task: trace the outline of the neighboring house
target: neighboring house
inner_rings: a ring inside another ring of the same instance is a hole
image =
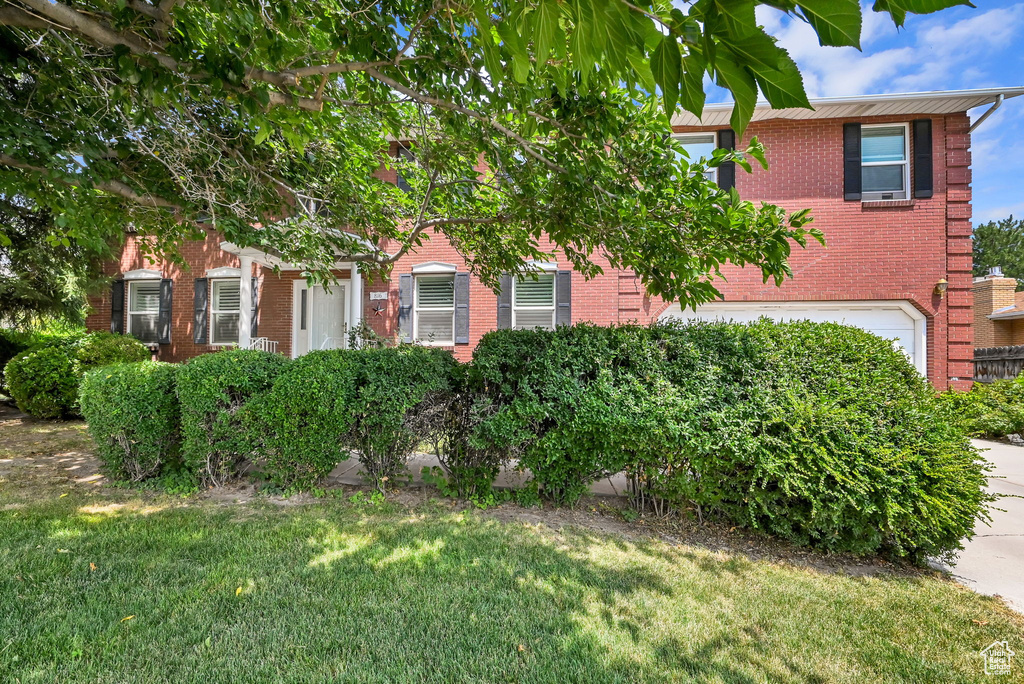
[[[130,237],[120,261],[107,271],[119,276],[108,293],[94,300],[88,328],[128,332],[157,345],[159,359],[178,361],[228,345],[269,347],[293,358],[312,349],[345,346],[348,327],[364,321],[382,335],[451,348],[459,359],[468,359],[482,335],[495,328],[543,326],[588,321],[599,324],[646,322],[669,317],[750,320],[761,317],[845,322],[893,339],[937,388],[968,387],[973,373],[970,130],[967,110],[1024,94],[1024,88],[996,89],[818,99],[814,110],[757,108],[742,141],[728,127],[731,104],[707,106],[700,121],[686,113],[673,120],[679,139],[698,157],[716,147],[744,146],[752,135],[765,144],[770,169],[747,174],[726,166],[710,173],[721,186],[734,185],[745,199],[772,202],[793,211],[809,207],[828,244],[794,249],[791,261],[794,276],[780,287],[763,283],[757,269],[724,268],[727,281],[717,282],[725,300],[684,312],[678,304],[649,298],[632,272],[613,269],[588,282],[561,261],[532,264],[540,279],[517,282],[507,277],[498,296],[468,273],[464,261],[440,235],[396,264],[391,283],[369,283],[343,261],[336,264],[337,287],[308,286],[299,269],[259,250],[227,243],[209,229],[206,240],[181,247],[188,270],[172,263],[152,263],[141,257],[136,241]]]
[[[1001,347],[1015,345],[1024,345],[1024,292],[1017,292],[1017,279],[1003,276],[1000,268],[992,268],[986,276],[975,278],[972,287],[974,298],[974,347],[979,348]]]
[[[1000,268],[994,267],[987,275],[974,279],[972,287],[974,298],[974,326],[975,366],[974,379],[983,382],[1014,378],[1024,372],[1024,292],[1016,292],[1018,283],[1016,279],[1003,276]]]

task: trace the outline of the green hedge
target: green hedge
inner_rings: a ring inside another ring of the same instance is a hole
[[[354,450],[371,481],[381,486],[403,474],[410,454],[419,446],[429,441],[437,428],[447,397],[455,362],[449,351],[406,345],[395,347],[311,352],[297,360],[275,379],[272,389],[249,403],[246,412],[246,430],[252,440],[261,439],[265,473],[274,484],[287,489],[303,489],[315,485]]]
[[[250,402],[247,408],[246,430],[251,434],[263,435],[264,472],[271,482],[284,489],[306,489],[315,485],[338,464],[348,458],[348,439],[354,420],[359,365],[354,352],[343,350],[313,351],[295,360],[275,380],[271,389]]]
[[[95,332],[75,337],[40,336],[36,345],[15,355],[5,367],[4,374],[11,396],[22,411],[39,418],[56,418],[78,414],[79,410],[77,402],[79,385],[82,375],[89,369],[113,363],[134,362],[148,359],[151,355],[146,347],[131,337],[103,332]]]
[[[182,458],[184,467],[204,485],[220,485],[237,476],[240,463],[260,452],[262,435],[250,429],[243,410],[250,399],[270,391],[277,376],[284,371],[289,361],[281,355],[255,350],[228,350],[194,357],[181,367],[177,375],[176,390],[182,413]]]
[[[948,406],[951,412],[962,420],[964,429],[974,436],[992,439],[1004,437],[1008,435],[1024,433],[1024,376],[1013,379],[1000,380],[990,383],[975,383],[970,391],[966,392],[951,390],[943,394],[942,399]]]
[[[480,503],[493,499],[493,484],[502,467],[508,465],[516,454],[512,450],[498,448],[478,434],[480,427],[494,412],[496,408],[484,391],[480,375],[468,364],[460,364],[453,369],[449,391],[438,396],[433,407],[428,438],[447,478],[447,491],[466,499]]]
[[[779,324],[765,320],[747,325],[717,323],[613,327],[577,326],[549,332],[499,331],[486,335],[474,354],[474,363],[499,410],[480,425],[478,434],[496,448],[520,450],[542,493],[558,502],[572,502],[595,480],[623,469],[630,475],[638,505],[682,509],[754,527],[802,544],[861,553],[883,550],[902,556],[944,555],[956,550],[985,511],[984,476],[986,467],[927,384],[890,342],[851,327],[803,322]]]
[[[158,475],[165,464],[175,459],[179,443],[180,410],[175,392],[177,365],[150,361],[110,365],[87,372],[81,382],[80,405],[99,456],[112,479],[138,482]]]
[[[441,349],[408,345],[358,350],[352,353],[358,360],[357,390],[353,400],[353,417],[348,439],[349,447],[355,450],[368,478],[380,486],[404,473],[408,459],[419,446],[428,441],[436,426],[438,405],[449,391],[452,373],[457,364],[450,352]]]

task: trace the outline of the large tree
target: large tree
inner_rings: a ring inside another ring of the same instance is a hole
[[[760,92],[774,107],[808,107],[798,69],[786,52],[757,23],[754,10],[760,4],[809,22],[824,45],[858,45],[863,14],[857,0],[697,0],[681,9],[663,0],[290,0],[14,0],[0,5],[0,195],[20,197],[60,216],[68,238],[118,235],[128,223],[166,253],[196,233],[196,219],[209,219],[233,242],[274,250],[322,276],[338,252],[355,255],[375,275],[438,231],[463,253],[479,276],[489,283],[527,258],[544,258],[542,235],[583,274],[597,273],[596,255],[637,272],[650,292],[696,304],[717,295],[711,281],[722,263],[750,264],[779,281],[787,275],[791,244],[805,241],[807,214],[751,204],[705,180],[670,139],[669,115],[680,107],[698,115],[703,108],[705,75],[730,91],[736,101],[731,127],[742,133]],[[874,7],[902,26],[908,12],[928,13],[964,0],[877,0]],[[764,161],[757,143],[741,153],[718,153],[710,163]],[[378,178],[382,158],[406,180],[399,188]],[[412,152],[392,161],[383,155],[399,140]]]
[[[1018,279],[1018,289],[1024,289],[1024,219],[1015,219],[1012,215],[1005,219],[983,223],[975,227],[973,235],[974,276],[985,276],[992,267],[1000,267],[1005,276]]]
[[[5,239],[0,244],[0,327],[27,328],[55,320],[74,325],[82,324],[88,295],[93,293],[107,281],[100,274],[99,259],[111,256],[106,241],[92,242],[84,238],[72,240],[58,235],[54,217],[49,211],[21,202],[19,198],[0,197],[0,213],[4,218]]]

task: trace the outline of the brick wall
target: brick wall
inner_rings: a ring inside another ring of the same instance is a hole
[[[987,317],[995,311],[1015,304],[1016,279],[997,276],[987,276],[973,281],[974,309],[973,321],[974,329],[974,345],[979,348],[1020,344],[1014,340],[1013,330],[1015,321],[993,321]]]
[[[882,204],[843,201],[843,124],[846,120],[777,120],[752,123],[740,145],[755,134],[766,147],[770,169],[737,174],[737,188],[743,198],[773,202],[793,211],[811,207],[815,226],[825,233],[827,246],[812,244],[805,250],[795,247],[791,260],[794,276],[780,287],[763,283],[757,269],[724,268],[726,280],[717,283],[727,301],[907,300],[927,317],[928,375],[937,388],[969,386],[974,343],[972,329],[969,119],[963,114],[933,117],[934,197]],[[612,269],[600,259],[605,274],[589,282],[573,272],[572,320],[604,324],[654,320],[670,303],[646,297],[633,273]],[[185,274],[172,265],[163,265],[164,271],[181,280],[175,287],[173,342],[160,358],[176,360],[211,350],[191,344],[192,280],[214,266],[237,266],[236,258],[220,253],[212,233],[205,242],[186,245],[183,250],[192,270]],[[434,235],[415,253],[397,263],[390,282],[366,283],[365,292],[388,291],[387,301],[363,299],[364,317],[378,333],[393,338],[397,333],[399,275],[410,272],[415,264],[432,261],[451,263],[465,269],[464,261],[442,235]],[[264,269],[261,279],[260,333],[278,341],[282,352],[290,354],[292,281],[298,274],[274,274]],[[496,295],[473,278],[470,296],[470,344],[452,348],[459,359],[468,359],[481,336],[496,326],[497,304]],[[109,325],[109,301],[97,301],[97,313],[89,318],[90,328],[106,329]],[[142,266],[131,240],[119,265],[121,272]],[[908,118],[877,117],[861,123],[906,122]],[[944,278],[949,284],[945,298],[935,294],[936,284]],[[395,172],[382,170],[379,177],[393,181]],[[711,130],[691,127],[677,130]]]

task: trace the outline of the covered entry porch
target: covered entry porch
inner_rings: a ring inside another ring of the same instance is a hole
[[[274,254],[255,248],[243,248],[228,242],[221,242],[221,249],[238,257],[241,274],[252,273],[252,278],[242,277],[240,281],[239,332],[238,347],[278,352],[294,358],[314,350],[344,348],[348,346],[349,332],[361,325],[363,318],[363,279],[355,262],[339,260],[332,267],[337,282],[327,285],[310,285],[301,274],[304,270],[301,265],[285,262]],[[254,325],[253,316],[259,316],[259,325]]]

